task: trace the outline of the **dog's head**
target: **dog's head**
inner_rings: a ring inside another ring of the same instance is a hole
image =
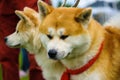
[[[91,8],[82,8],[84,9],[78,8],[68,8],[64,7],[56,8],[49,7],[48,5],[41,1],[39,1],[38,4],[39,10],[41,11],[40,16],[42,21],[40,29],[40,31],[42,34],[41,33],[40,38],[44,46],[47,50],[48,54],[49,57],[53,59],[61,59],[67,57],[73,57],[72,55],[73,51],[75,53],[78,51],[82,54],[83,53],[89,48],[91,41],[91,39],[88,30],[87,31],[91,15]],[[78,54],[74,54],[74,55],[78,55]]]
[[[12,47],[17,48],[15,47],[19,48],[17,47],[23,47],[33,43],[32,40],[33,42],[33,38],[35,35],[35,30],[38,26],[39,24],[38,13],[34,10],[30,8],[26,7],[25,6],[24,11],[20,11],[16,10],[15,12],[16,14],[20,19],[20,20],[17,25],[16,27],[16,31],[10,35],[5,38],[5,40],[6,44],[10,47]]]

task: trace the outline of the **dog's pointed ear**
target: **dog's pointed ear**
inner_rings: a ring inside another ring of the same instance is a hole
[[[24,7],[24,11],[25,13],[29,13],[30,15],[30,13],[35,14],[39,13],[37,12],[33,9],[28,7]]]
[[[23,13],[24,11],[24,14],[28,16],[28,17],[36,26],[40,24],[41,22],[41,20],[37,18],[39,18],[39,16],[38,12],[31,8],[27,7],[25,7]]]
[[[86,8],[82,10],[83,11],[78,12],[76,16],[75,17],[75,21],[79,22],[84,25],[85,23],[85,25],[89,23],[91,17],[92,11],[92,9],[90,8]]]
[[[25,22],[27,26],[33,25],[32,26],[34,25],[32,21],[24,14],[24,12],[17,10],[16,9],[15,13],[21,20]]]
[[[38,6],[38,9],[41,21],[43,21],[46,16],[54,9],[52,8],[54,7],[50,6],[41,0],[38,0],[38,4],[37,2]]]
[[[16,10],[15,13],[20,19],[26,22],[30,20],[29,19],[22,11]]]

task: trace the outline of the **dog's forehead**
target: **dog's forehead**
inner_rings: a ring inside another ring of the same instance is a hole
[[[53,9],[53,13],[52,11],[49,15],[48,14],[41,25],[40,30],[40,32],[42,32],[46,34],[49,34],[50,32],[54,32],[55,29],[56,32],[63,33],[67,35],[76,35],[81,33],[81,31],[84,31],[82,25],[79,23],[75,21],[75,16],[78,11],[78,9],[76,8],[58,8],[54,10]],[[54,30],[52,30],[53,28]]]
[[[21,20],[17,23],[16,30],[17,30],[21,32],[23,32],[27,31],[28,28],[26,26],[24,21],[22,20]]]
[[[17,23],[16,28],[18,31],[23,25],[23,21],[21,20]]]

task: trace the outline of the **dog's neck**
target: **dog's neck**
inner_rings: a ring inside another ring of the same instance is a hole
[[[39,53],[40,51],[39,51],[41,48],[42,45],[41,45],[41,42],[39,38],[39,34],[38,31],[39,29],[36,27],[36,28],[34,28],[33,30],[31,29],[31,32],[29,33],[30,36],[29,36],[29,41],[23,47],[28,50],[27,51],[29,51],[30,53],[34,53],[35,54],[35,53]],[[31,34],[30,34],[31,33]]]
[[[98,52],[100,47],[102,42],[103,42],[103,37],[104,39],[102,32],[100,31],[103,31],[103,28],[101,28],[101,25],[100,25],[93,20],[92,20],[89,25],[89,32],[91,36],[92,40],[91,44],[89,48],[86,52],[81,55],[78,55],[73,58],[69,59],[66,58],[66,59],[61,60],[61,61],[65,66],[66,67],[69,69],[77,69],[88,63],[90,59],[91,60]],[[69,53],[72,54],[79,54],[80,50],[78,49],[80,48],[76,49],[76,51],[72,51],[75,53]],[[98,28],[95,29],[95,27],[99,27],[101,29],[99,31],[97,30]]]

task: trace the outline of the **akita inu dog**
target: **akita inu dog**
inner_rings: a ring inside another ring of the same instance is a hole
[[[38,13],[32,9],[27,7],[26,8],[25,6],[24,11],[20,11],[16,10],[15,12],[20,19],[20,20],[17,25],[16,30],[13,34],[10,35],[5,38],[6,44],[10,47],[14,48],[18,48],[22,47],[26,49],[31,53],[34,53],[35,54],[35,58],[38,64],[41,68],[43,73],[43,78],[44,76],[45,80],[60,80],[60,78],[62,74],[65,69],[66,68],[63,68],[62,64],[59,62],[52,60],[48,59],[46,50],[43,47],[40,40],[38,39],[40,38],[39,35],[39,26],[41,22],[39,18]],[[55,69],[56,67],[57,71]],[[57,73],[58,71],[58,75]]]
[[[41,3],[39,10],[40,9],[41,10],[40,14],[40,18],[42,21],[40,27],[40,38],[43,45],[46,48],[49,58],[61,61],[61,62],[66,68],[61,78],[61,80],[120,80],[120,34],[120,30],[119,28],[110,26],[104,27],[101,25],[91,17],[92,12],[92,8],[78,8],[68,7],[70,8],[62,7],[56,8],[50,7]]]

